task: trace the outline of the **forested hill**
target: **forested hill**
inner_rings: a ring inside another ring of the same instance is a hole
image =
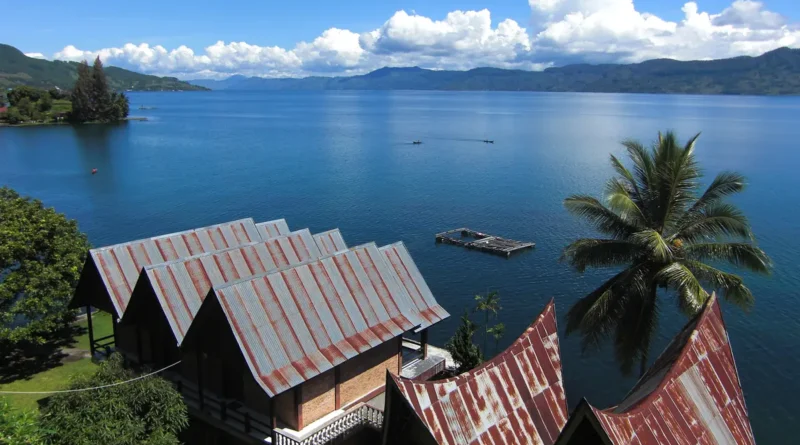
[[[28,57],[16,48],[5,44],[0,44],[0,88],[4,89],[21,85],[25,85],[42,88],[50,88],[56,86],[63,89],[71,89],[77,78],[77,62],[51,61]],[[161,77],[142,74],[109,65],[105,70],[111,88],[117,90],[156,91],[169,90],[189,91],[196,90],[205,90],[206,88],[190,84],[171,77]]]
[[[271,79],[237,76],[221,81],[195,81],[199,84],[214,89],[251,90],[461,90],[545,91],[712,94],[757,95],[800,95],[800,49],[781,48],[758,56],[705,61],[681,61],[661,59],[626,65],[571,65],[538,72],[489,68],[480,68],[467,71],[436,71],[418,68],[383,68],[361,76],[328,78],[314,77],[299,79]]]

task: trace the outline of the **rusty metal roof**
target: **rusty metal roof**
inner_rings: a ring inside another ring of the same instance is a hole
[[[304,229],[263,241],[167,263],[147,267],[144,272],[163,309],[178,343],[180,345],[202,302],[214,286],[220,285],[276,271],[285,267],[319,259],[321,255],[308,229]]]
[[[420,315],[426,321],[416,331],[422,330],[450,316],[437,302],[402,241],[379,248],[398,276],[402,284],[408,292]]]
[[[143,267],[188,257],[207,252],[223,249],[261,240],[252,217],[221,224],[103,247],[89,250],[90,257],[97,267],[118,316],[124,313],[133,289]]]
[[[319,248],[323,255],[331,255],[344,250],[348,248],[338,228],[314,235],[314,238]]]
[[[265,240],[279,236],[288,235],[290,232],[287,222],[283,219],[276,219],[278,220],[269,221],[256,224],[258,232],[263,240]]]
[[[407,292],[376,246],[371,243],[299,266],[221,287],[214,287],[214,293],[230,324],[251,372],[269,396],[281,393],[371,348],[394,338],[424,323]]]
[[[417,381],[391,375],[400,392],[439,444],[553,444],[567,421],[567,405],[562,382],[561,364],[554,305],[551,301],[528,329],[507,349],[496,357],[473,370],[453,378],[429,382]]]
[[[590,407],[612,444],[712,443],[723,444],[751,444],[755,443],[741,386],[719,304],[715,295],[712,295],[702,312],[690,322],[665,350],[618,407],[602,410]]]

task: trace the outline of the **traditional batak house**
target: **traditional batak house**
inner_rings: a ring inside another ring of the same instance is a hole
[[[201,437],[191,437],[192,443],[322,443],[369,426],[379,430],[382,419],[384,375],[387,371],[424,379],[444,370],[445,355],[428,354],[427,328],[450,315],[436,301],[402,242],[379,248],[370,244],[348,249],[338,229],[312,235],[307,229],[291,232],[284,220],[255,224],[250,219],[237,222],[93,250],[72,304],[93,306],[112,312],[115,322],[115,347],[132,362],[158,369],[175,364],[161,375],[174,381],[185,398],[193,419],[200,422]],[[229,226],[237,224],[237,236],[227,240]],[[403,337],[420,334],[422,342]],[[108,267],[110,257],[118,267]],[[130,279],[138,268],[138,279]]]
[[[605,410],[596,409],[583,399],[577,407],[557,444],[611,444],[615,445],[638,444],[755,444],[741,385],[719,303],[713,294],[702,311],[675,338],[619,405]]]
[[[251,218],[247,218],[217,225],[123,243],[90,250],[70,306],[74,308],[86,308],[87,313],[91,352],[93,356],[97,348],[114,346],[114,335],[100,339],[94,338],[90,307],[112,314],[115,331],[117,320],[123,316],[134,288],[144,267],[262,240],[257,226]],[[279,230],[284,230],[286,223],[281,220],[261,224],[262,228],[275,226]]]
[[[386,406],[383,439],[385,445],[416,444],[423,445],[446,444],[553,444],[567,421],[567,405],[562,381],[561,364],[554,305],[551,301],[528,329],[506,350],[477,368],[453,378],[427,382],[387,374]]]

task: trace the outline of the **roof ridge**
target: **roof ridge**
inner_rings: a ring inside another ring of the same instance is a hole
[[[106,250],[148,240],[157,240],[169,237],[188,234],[203,230],[212,229],[218,227],[246,221],[251,221],[255,226],[255,223],[252,217],[246,217],[248,218],[243,218],[220,223],[170,233],[137,239],[91,249],[90,252],[94,252]]]

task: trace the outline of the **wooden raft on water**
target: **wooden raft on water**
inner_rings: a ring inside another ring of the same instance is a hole
[[[499,237],[476,231],[466,228],[460,228],[438,233],[436,235],[436,242],[441,243],[457,245],[471,249],[478,250],[508,257],[513,253],[526,249],[534,248],[535,243],[518,241]]]

